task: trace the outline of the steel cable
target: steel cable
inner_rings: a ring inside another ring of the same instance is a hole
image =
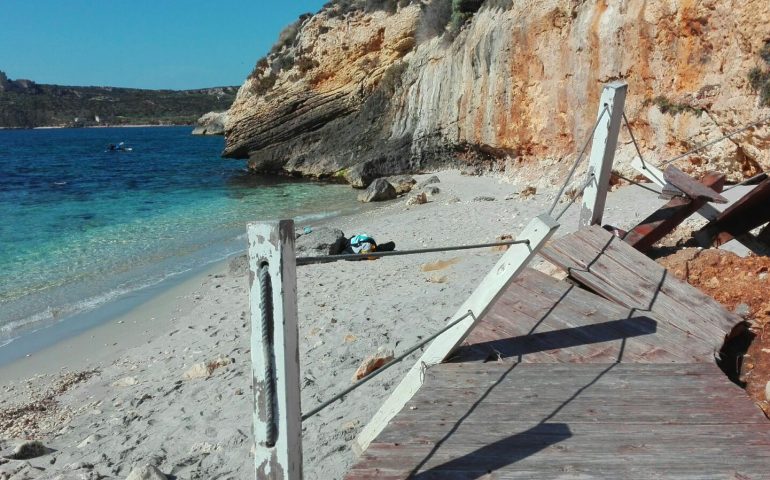
[[[607,106],[605,106],[599,115],[581,151],[571,169],[564,183],[557,194],[551,207],[548,212],[549,217],[552,214],[558,202],[572,178],[585,153],[586,150],[594,135],[600,121],[604,115],[608,110]]]
[[[476,317],[470,309],[468,312],[450,323],[440,330],[407,350],[397,357],[336,395],[327,400],[309,412],[302,415],[301,419],[304,421],[315,415],[333,403],[341,399],[354,390],[360,387],[380,374],[389,368],[402,361],[412,353],[418,349],[424,346],[463,320],[470,316],[476,322]]]
[[[661,163],[660,167],[667,165],[696,152],[713,145],[733,136],[743,132],[749,129],[770,121],[770,116],[769,116],[749,124],[741,128],[727,134],[721,137],[698,146],[686,152]]]

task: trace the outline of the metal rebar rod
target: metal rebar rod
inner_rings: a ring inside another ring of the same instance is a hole
[[[304,421],[318,413],[331,404],[341,399],[346,395],[368,382],[389,368],[402,361],[415,351],[424,346],[463,320],[470,316],[475,322],[476,318],[470,309],[468,312],[452,322],[448,324],[440,330],[407,350],[400,355],[381,367],[316,407],[309,412],[302,415],[301,419]]]
[[[575,194],[569,201],[565,207],[554,217],[553,217],[557,222],[576,200],[595,179],[595,176],[592,172],[587,180],[579,190]]]
[[[630,123],[627,118],[624,111],[622,114],[622,117],[636,151],[639,156],[641,162],[644,169],[646,169],[646,163],[642,155],[641,151],[631,128]]]
[[[722,191],[724,192],[728,191],[736,187],[749,184],[756,181],[761,181],[767,178],[768,176],[767,172],[763,172],[758,174],[726,188]]]
[[[632,184],[640,187],[644,189],[660,195],[662,192],[654,189],[641,183],[637,182],[618,173],[613,173],[615,176]]]
[[[311,264],[324,263],[329,263],[344,260],[359,260],[382,257],[419,254],[483,248],[501,246],[507,246],[517,244],[530,244],[530,240],[511,240],[491,243],[467,245],[447,247],[441,247],[421,249],[396,251],[374,252],[362,254],[349,254],[318,256],[297,257],[296,262],[298,266]]]

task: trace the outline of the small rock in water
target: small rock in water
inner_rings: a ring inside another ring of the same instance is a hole
[[[44,446],[42,442],[35,440],[27,441],[20,444],[15,447],[11,456],[9,457],[17,460],[21,460],[35,458],[47,454],[50,450]]]
[[[127,480],[168,480],[166,476],[156,467],[152,465],[146,465],[134,467],[126,479]]]
[[[473,199],[474,202],[487,201],[495,201],[495,197],[489,196],[478,196],[474,198]]]
[[[382,350],[382,349],[373,355],[366,357],[356,371],[353,380],[356,381],[361,379],[393,360],[394,356],[392,350]]]

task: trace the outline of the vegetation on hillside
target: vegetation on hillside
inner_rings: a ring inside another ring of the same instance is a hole
[[[770,41],[767,41],[760,50],[759,55],[768,68],[765,68],[758,66],[751,69],[748,75],[749,82],[753,90],[759,94],[760,100],[760,104],[763,106],[770,106]]]
[[[192,125],[202,115],[210,111],[223,111],[230,107],[237,92],[237,87],[222,87],[205,89],[176,91],[172,90],[152,90],[106,87],[87,87],[38,84],[28,80],[10,80],[0,71],[0,128],[29,128],[45,126],[78,126],[147,124],[160,125]]]

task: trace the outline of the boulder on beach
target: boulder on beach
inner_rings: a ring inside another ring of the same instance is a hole
[[[369,162],[364,162],[355,165],[346,170],[344,174],[344,178],[352,187],[361,189],[365,188],[378,176]]]
[[[440,182],[439,176],[433,175],[426,179],[421,182],[417,184],[417,189],[421,189],[429,185],[437,183],[441,183]]]
[[[412,177],[408,175],[398,175],[385,178],[395,189],[397,194],[400,195],[410,192],[415,184],[416,184],[416,180]]]
[[[304,256],[327,255],[335,255],[340,253],[346,246],[346,238],[344,232],[338,229],[326,227],[322,227],[313,230],[309,233],[304,233],[296,239],[295,248],[296,254]]]
[[[358,195],[358,200],[362,202],[370,202],[391,200],[397,197],[397,190],[384,178],[378,178],[371,183],[364,192]]]

